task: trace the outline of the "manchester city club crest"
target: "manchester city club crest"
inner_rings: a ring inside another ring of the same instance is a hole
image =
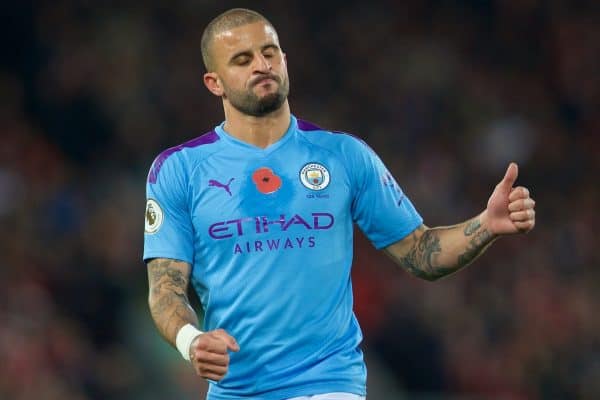
[[[324,189],[328,186],[330,181],[330,177],[329,172],[326,167],[321,164],[313,162],[307,164],[301,169],[300,174],[300,180],[303,185],[307,188],[312,190],[319,191]]]

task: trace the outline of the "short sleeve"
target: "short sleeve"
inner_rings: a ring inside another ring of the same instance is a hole
[[[146,201],[144,247],[143,259],[146,261],[151,258],[170,258],[188,262],[192,265],[194,256],[193,237],[194,233],[188,204],[187,173],[183,161],[175,153],[166,159],[160,156],[153,162],[146,185]]]
[[[423,223],[422,218],[377,154],[365,143],[361,139],[353,138],[354,142],[348,152],[352,158],[350,163],[353,186],[352,216],[354,221],[378,250],[404,238]]]

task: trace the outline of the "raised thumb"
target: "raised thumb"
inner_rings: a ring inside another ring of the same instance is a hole
[[[510,191],[512,188],[518,176],[518,166],[515,162],[511,162],[508,167],[504,176],[501,182],[497,186],[501,189],[505,191]]]

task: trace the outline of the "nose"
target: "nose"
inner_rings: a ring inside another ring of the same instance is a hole
[[[259,54],[255,59],[256,59],[256,63],[255,68],[257,71],[263,72],[267,72],[271,70],[272,66],[270,62],[263,54]]]

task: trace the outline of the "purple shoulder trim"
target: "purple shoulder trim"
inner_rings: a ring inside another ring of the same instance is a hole
[[[337,131],[332,131],[333,133],[340,134],[344,135],[349,136],[368,146],[368,145],[365,140],[358,136],[352,133],[341,131],[339,131],[335,130]]]
[[[301,130],[306,131],[310,131],[323,130],[322,128],[310,122],[304,120],[298,119],[297,120],[298,128]]]
[[[305,120],[297,119],[298,128],[301,130],[306,131],[315,131],[319,130],[329,132],[335,134],[341,134],[351,136],[361,141],[363,141],[361,138],[353,134],[347,132],[336,130],[327,130],[320,127],[310,122]]]
[[[365,145],[370,148],[370,147],[363,139],[358,136],[354,134],[342,131],[336,130],[326,130],[310,122],[301,119],[297,119],[298,127],[300,130],[307,131],[315,131],[320,130],[329,132],[335,134],[340,134],[352,137]]]
[[[220,139],[216,132],[213,130],[202,135],[189,141],[174,147],[168,149],[159,154],[159,155],[154,162],[151,170],[148,176],[148,182],[153,184],[156,183],[160,170],[165,161],[173,154],[186,148],[191,148],[216,142]]]

